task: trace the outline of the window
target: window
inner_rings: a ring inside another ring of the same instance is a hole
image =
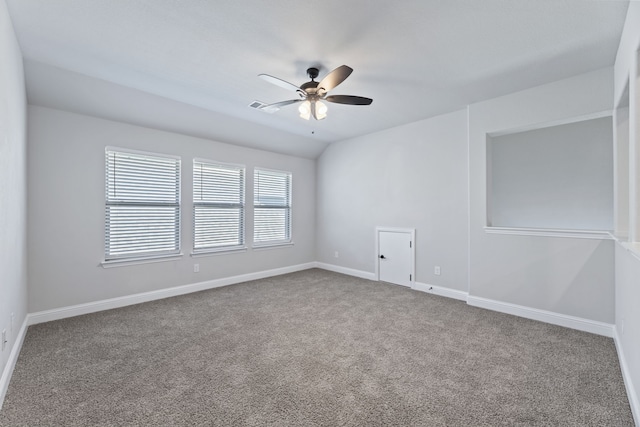
[[[179,254],[180,247],[180,159],[176,157],[129,151],[107,147],[105,151],[106,165],[105,261],[124,259],[155,257]]]
[[[194,253],[244,247],[244,215],[245,211],[244,182],[245,170],[244,166],[216,163],[195,159],[193,163],[193,191],[194,213]]]
[[[255,169],[254,180],[254,244],[270,244],[287,243],[291,241],[291,185],[292,175],[288,172],[273,171],[261,169]]]

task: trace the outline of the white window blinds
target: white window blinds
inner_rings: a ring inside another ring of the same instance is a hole
[[[128,151],[106,147],[106,157],[105,260],[153,257],[180,253],[180,158]]]
[[[244,182],[245,170],[244,166],[210,162],[203,160],[195,159],[193,163],[193,191],[194,213],[194,252],[202,252],[233,249],[244,245],[244,225],[245,209]]]
[[[285,243],[291,241],[291,185],[292,173],[259,169],[255,169],[254,176],[254,243],[259,244]]]

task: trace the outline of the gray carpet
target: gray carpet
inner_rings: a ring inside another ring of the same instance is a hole
[[[368,281],[319,270],[310,270],[30,327],[0,415],[0,426],[149,425],[275,426],[490,426],[502,425],[633,426],[633,422],[612,339],[471,307],[461,302],[382,283]]]

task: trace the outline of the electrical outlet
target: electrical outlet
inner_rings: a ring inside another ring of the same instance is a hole
[[[194,273],[198,273],[199,271],[199,264],[194,264],[193,269]]]
[[[335,258],[339,258],[339,252],[337,251],[335,251],[334,256]]]
[[[10,330],[12,334],[14,330],[14,314],[13,311],[10,315]]]
[[[6,346],[7,340],[6,334],[6,330],[2,330],[1,339],[2,343],[1,345],[2,351],[4,351]]]
[[[441,275],[441,267],[439,266],[435,266],[434,269],[434,274],[437,275]]]

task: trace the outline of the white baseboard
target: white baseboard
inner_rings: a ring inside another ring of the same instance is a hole
[[[467,292],[415,282],[411,289],[465,301],[470,305],[543,322],[604,336],[614,338],[614,325],[553,312],[474,296],[470,296]],[[376,280],[375,273],[367,272],[320,262],[316,262],[315,267],[369,280]]]
[[[305,270],[316,267],[315,261],[303,264],[229,277],[217,279],[147,292],[81,304],[32,313],[27,316],[27,323],[31,325],[111,309],[157,300],[224,286]]]
[[[349,268],[330,264],[320,262],[316,262],[316,267],[322,269],[339,273],[352,276],[370,280],[375,280],[375,273],[372,273],[364,271]]]
[[[419,291],[424,292],[455,299],[465,301],[467,301],[468,293],[463,291],[438,286],[430,285],[418,282],[414,282],[412,289]]]
[[[614,327],[614,340],[617,352],[619,363],[632,413],[636,426],[640,426],[640,401],[632,380],[623,349],[618,336],[617,330]]]
[[[1,409],[8,389],[9,383],[21,350],[27,330],[28,326],[27,318],[25,318],[19,331],[16,339],[9,355],[8,361],[4,368],[0,377],[0,409]]]
[[[467,299],[468,304],[474,306],[504,313],[565,327],[608,337],[613,338],[614,334],[614,325],[610,324],[557,313],[552,312],[484,298],[469,295]]]

